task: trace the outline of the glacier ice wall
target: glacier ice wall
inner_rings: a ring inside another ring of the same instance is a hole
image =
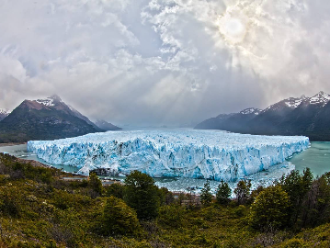
[[[88,134],[80,137],[49,141],[29,141],[27,145],[28,150],[34,153],[41,159],[51,164],[66,165],[74,166],[80,168],[79,173],[88,174],[90,170],[97,168],[108,168],[123,175],[127,175],[135,169],[155,177],[174,177],[197,178],[232,181],[267,169],[271,166],[284,162],[289,156],[307,149],[310,143],[307,137],[262,136],[231,133],[212,130],[139,130],[137,131],[122,131]]]

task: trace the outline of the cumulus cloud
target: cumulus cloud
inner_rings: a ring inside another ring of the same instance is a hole
[[[101,118],[120,124],[128,123],[132,125],[167,124],[194,124],[204,119],[218,114],[238,111],[245,107],[253,106],[262,108],[285,97],[316,93],[321,90],[330,92],[329,75],[330,53],[330,16],[330,3],[320,0],[311,1],[303,0],[208,0],[92,0],[52,1],[48,0],[18,1],[2,0],[0,30],[0,108],[12,109],[23,100],[47,96],[55,93],[60,95],[65,101],[93,119]]]

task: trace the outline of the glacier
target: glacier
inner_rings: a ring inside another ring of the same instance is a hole
[[[153,177],[173,177],[233,181],[268,169],[272,166],[283,163],[287,158],[308,148],[310,144],[308,137],[298,136],[264,136],[233,133],[216,130],[195,130],[191,129],[165,130],[144,130],[122,131],[88,134],[80,137],[63,139],[51,141],[28,141],[27,146],[28,151],[35,153],[37,157],[50,164],[72,166],[77,167],[80,174],[89,174],[89,171],[98,168],[106,168],[120,175],[128,175],[131,171],[138,170]]]

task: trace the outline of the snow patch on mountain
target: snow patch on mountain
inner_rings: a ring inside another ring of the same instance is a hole
[[[128,175],[131,171],[138,170],[154,177],[171,177],[200,178],[218,180],[234,181],[238,179],[267,169],[271,166],[284,162],[289,156],[307,149],[309,145],[308,137],[259,136],[231,133],[220,131],[194,130],[142,130],[138,131],[124,131],[90,134],[74,138],[51,141],[29,141],[27,146],[29,150],[48,163],[60,165],[69,165],[80,168],[79,173],[88,174],[90,170],[97,168],[110,168],[123,175]]]
[[[322,103],[323,105],[323,106],[327,104],[330,100],[330,95],[325,93],[325,92],[322,91],[320,92],[314,96],[310,98],[309,99],[309,103],[312,104],[318,104]]]
[[[240,112],[240,113],[245,115],[248,114],[253,114],[257,115],[263,110],[256,108],[247,108],[241,111]]]
[[[292,97],[284,100],[284,102],[286,105],[287,106],[294,109],[298,107],[298,106],[307,98],[303,96],[299,98],[294,98]]]
[[[55,106],[54,102],[53,104],[53,99],[36,99],[38,100],[33,100],[36,102],[43,105],[50,107]]]
[[[59,96],[55,95],[48,97],[45,99],[38,99],[33,101],[48,107],[52,107],[55,106],[56,101],[57,102],[61,102],[61,103],[63,102]]]
[[[1,109],[0,107],[0,114],[2,115],[6,115],[10,114],[10,112],[4,109]]]

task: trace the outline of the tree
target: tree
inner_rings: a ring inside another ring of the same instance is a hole
[[[310,167],[309,169],[308,167],[304,169],[302,178],[302,182],[303,194],[306,194],[309,190],[311,187],[313,180],[313,175],[310,169]]]
[[[167,188],[163,187],[158,190],[158,194],[160,199],[160,204],[163,205],[168,205],[173,203],[175,199],[174,198],[173,193],[168,190]]]
[[[237,187],[235,188],[234,193],[236,194],[237,202],[240,205],[245,204],[249,198],[250,197],[250,193],[251,183],[250,181],[246,182],[241,180],[237,183]]]
[[[139,219],[152,219],[158,216],[159,207],[160,205],[159,192],[157,186],[155,186],[154,181],[150,176],[145,174],[138,171],[134,171],[126,177],[125,182],[125,186],[124,199],[128,206],[129,206],[136,210]]]
[[[107,187],[106,195],[109,196],[114,196],[118,198],[123,199],[125,186],[117,183],[114,183]]]
[[[283,176],[281,179],[280,185],[281,185],[283,190],[286,191],[289,196],[291,208],[290,213],[290,224],[293,226],[300,222],[300,218],[302,210],[303,205],[302,204],[309,190],[310,190],[313,178],[312,174],[309,168],[306,168],[301,176],[298,170],[295,170],[285,177]]]
[[[330,216],[330,188],[329,173],[326,173],[316,180],[312,182],[310,189],[304,198],[302,205],[301,223],[303,227],[311,227],[319,225],[325,223],[329,220]]]
[[[104,234],[113,236],[120,235],[136,235],[140,227],[139,224],[136,213],[133,209],[126,205],[124,201],[120,199],[113,196],[110,196],[106,203],[104,209],[103,214]]]
[[[211,190],[210,183],[208,180],[204,185],[203,189],[201,191],[200,199],[201,197],[201,202],[203,205],[207,205],[211,203],[212,199],[212,194],[210,192]]]
[[[267,188],[258,195],[255,200],[251,207],[250,218],[250,225],[263,231],[268,231],[273,229],[280,228],[285,226],[287,222],[288,211],[289,207],[289,197],[287,193],[281,188],[278,184],[277,186],[271,186]]]
[[[232,191],[227,182],[221,181],[219,185],[218,186],[216,193],[216,199],[219,204],[226,204],[230,201],[229,197],[230,197]]]
[[[103,188],[101,180],[100,180],[96,174],[97,173],[92,172],[89,176],[89,183],[90,187],[97,195],[98,196],[102,195],[103,191]],[[94,196],[94,194],[91,195]]]

